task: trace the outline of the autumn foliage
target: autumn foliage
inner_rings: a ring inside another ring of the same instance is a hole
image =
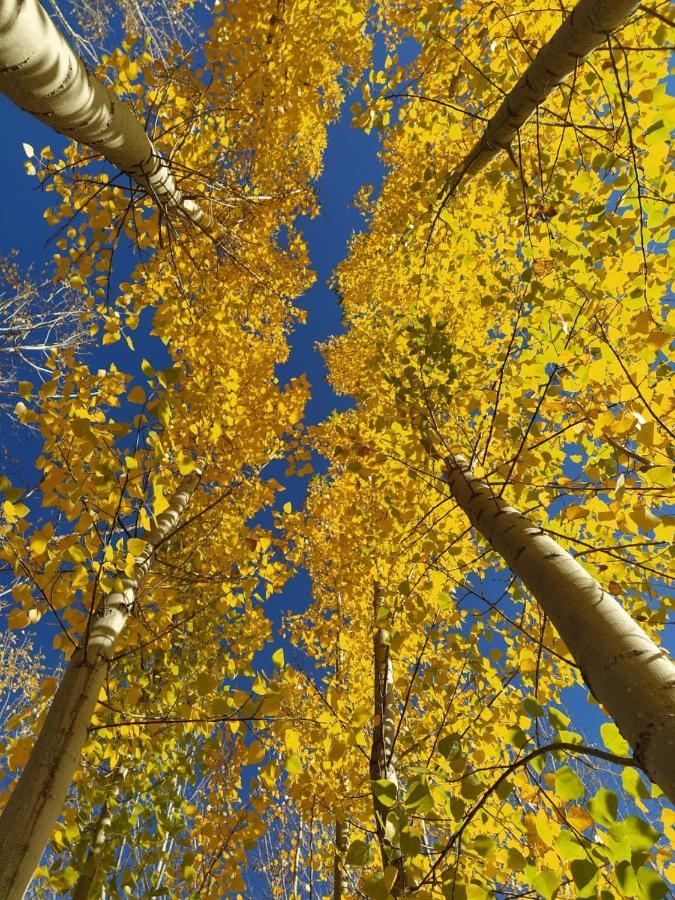
[[[96,75],[139,116],[181,189],[213,219],[207,228],[181,218],[82,144],[32,153],[26,167],[49,197],[45,216],[57,233],[53,280],[79,299],[78,328],[86,338],[7,378],[19,431],[37,443],[35,487],[27,491],[3,474],[0,537],[8,630],[0,682],[0,804],[7,804],[75,647],[81,652],[111,596],[127,588],[145,552],[152,556],[110,660],[71,788],[34,877],[35,896],[299,897],[440,898],[666,897],[675,878],[669,852],[675,826],[668,785],[650,782],[644,740],[628,742],[590,691],[586,673],[545,612],[545,604],[513,572],[449,490],[454,466],[472,475],[563,548],[637,622],[664,665],[672,608],[674,399],[668,353],[673,337],[669,235],[673,226],[669,16],[664,4],[635,6],[536,108],[511,141],[475,173],[466,164],[498,107],[571,13],[572,4],[466,2],[236,0],[215,4],[193,51],[154,33],[129,37],[101,58]],[[357,194],[364,223],[334,275],[345,328],[321,348],[334,392],[355,402],[314,425],[304,421],[312,386],[303,375],[282,384],[278,372],[305,317],[296,300],[313,284],[312,261],[298,218],[320,212],[316,191],[331,124],[341,116],[380,136],[385,178]],[[187,478],[191,496],[178,524],[148,551],[148,535]],[[306,594],[300,609],[280,619],[280,593],[297,572]],[[284,500],[284,482],[313,473],[302,508]],[[134,270],[119,283],[115,256],[123,238],[135,245]],[[670,682],[654,733],[672,734],[675,706]],[[629,714],[642,706],[640,676],[621,687]],[[179,24],[194,4],[175,3]],[[577,629],[588,627],[580,597]],[[43,650],[31,663],[25,641]]]

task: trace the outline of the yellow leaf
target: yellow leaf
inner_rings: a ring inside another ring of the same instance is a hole
[[[127,551],[136,557],[140,555],[145,551],[147,546],[147,542],[141,539],[137,538],[132,538],[127,541]]]
[[[286,750],[289,754],[295,753],[300,747],[301,736],[298,731],[291,729],[287,729],[284,734],[284,743]]]
[[[43,680],[40,686],[40,691],[44,697],[48,698],[52,696],[55,692],[58,686],[58,682],[56,678],[52,676],[49,676]]]
[[[153,512],[155,517],[159,515],[168,508],[169,504],[165,498],[162,489],[160,485],[155,485],[154,491]]]
[[[32,553],[37,556],[41,555],[45,550],[54,530],[50,522],[46,524],[42,530],[36,532],[31,536],[29,544]]]
[[[660,518],[644,506],[640,505],[632,509],[629,514],[631,519],[637,524],[639,528],[645,531],[650,531],[660,524]]]
[[[197,677],[196,684],[197,693],[202,696],[210,692],[215,688],[217,683],[215,678],[209,672],[200,672]]]
[[[289,774],[301,774],[303,770],[302,762],[297,754],[291,754],[287,759],[284,765],[284,767]]]
[[[274,664],[280,668],[284,667],[284,652],[283,648],[280,648],[272,654],[272,660]]]
[[[222,718],[228,715],[229,709],[229,704],[226,698],[222,697],[214,698],[209,707],[210,715],[215,718]]]
[[[29,618],[27,613],[23,610],[13,610],[8,617],[8,625],[9,629],[17,629],[26,627],[29,623]]]
[[[127,398],[128,402],[136,404],[141,404],[145,403],[146,397],[145,392],[141,386],[136,386],[128,393]]]
[[[668,488],[672,487],[674,481],[672,467],[663,465],[665,466],[656,466],[649,469],[643,473],[643,477],[651,484]]]

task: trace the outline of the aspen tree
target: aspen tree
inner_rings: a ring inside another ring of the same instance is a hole
[[[347,888],[344,858],[348,848],[349,840],[349,831],[346,822],[335,821],[335,848],[333,870],[333,900],[342,900],[345,894]]]
[[[405,885],[404,862],[400,849],[389,837],[387,829],[387,819],[390,807],[398,803],[400,786],[397,772],[394,743],[396,731],[396,698],[393,667],[388,633],[382,626],[382,616],[386,615],[382,586],[376,582],[373,589],[373,611],[374,615],[373,634],[373,728],[370,758],[370,773],[375,825],[385,876],[393,874],[391,889],[394,896],[401,895]],[[383,792],[393,792],[395,796],[388,796],[385,803],[382,797]]]
[[[106,833],[112,823],[112,818],[108,806],[108,802],[104,801],[98,817],[94,824],[92,838],[83,869],[73,892],[73,900],[88,900],[92,894],[97,874],[97,863],[101,848],[106,839]]]
[[[569,601],[578,614],[575,641],[557,627],[556,610],[533,602],[533,589],[474,535],[469,521],[419,443],[421,422],[433,430],[444,457],[452,450],[474,460],[474,475],[501,487],[506,500],[548,535],[586,572],[593,635],[604,630],[598,651],[609,660],[622,645],[595,619],[606,607],[600,584],[622,605],[613,624],[643,650],[644,680],[626,657],[613,668],[615,682],[623,665],[629,679],[604,686],[623,707],[645,705],[645,727],[669,712],[665,689],[657,701],[651,688],[672,680],[672,667],[658,644],[671,616],[672,391],[666,354],[673,332],[666,305],[672,278],[667,254],[653,250],[668,243],[672,168],[663,47],[668,28],[658,10],[604,4],[607,15],[621,14],[621,34],[596,34],[592,57],[583,65],[569,59],[572,75],[561,89],[520,98],[510,153],[480,145],[484,130],[542,48],[534,75],[573,3],[544,10],[524,1],[504,7],[485,2],[420,6],[382,1],[387,23],[419,41],[419,55],[406,67],[393,55],[370,76],[353,124],[381,131],[388,173],[375,200],[365,187],[359,196],[369,229],[355,236],[337,275],[346,331],[325,348],[331,381],[338,392],[356,398],[356,408],[333,418],[335,456],[368,492],[375,484],[390,517],[388,541],[379,541],[378,559],[403,522],[410,527],[399,543],[439,578],[449,595],[439,618],[469,609],[462,632],[489,662],[515,708],[482,707],[489,726],[472,734],[467,752],[457,714],[463,699],[449,670],[441,688],[442,656],[426,657],[423,672],[452,703],[453,726],[438,733],[449,770],[433,778],[433,762],[424,761],[437,810],[426,818],[420,884],[433,896],[463,896],[471,883],[479,896],[621,894],[626,871],[634,894],[667,893],[665,854],[672,814],[656,782],[650,788],[629,756],[625,724],[597,685],[598,673],[578,658],[575,643],[585,639],[580,590]],[[437,221],[430,237],[431,212],[475,151],[479,159],[474,177],[466,177],[459,207]],[[568,696],[585,678],[616,723],[588,724]],[[612,840],[638,846],[637,831],[649,832],[649,858],[620,861]],[[590,754],[582,767],[551,748],[568,737]],[[408,782],[410,731],[398,741],[398,774]],[[408,616],[420,587],[406,572],[400,605]],[[453,648],[446,661],[463,678],[465,649]],[[512,792],[500,810],[484,809],[508,781]],[[469,769],[484,783],[457,787],[458,776]],[[613,769],[592,761],[601,740]],[[427,685],[410,700],[412,706],[432,697]],[[657,724],[666,743],[669,718]],[[531,746],[550,748],[528,760]],[[450,808],[437,800],[441,782]],[[622,799],[611,792],[620,776]],[[480,756],[495,751],[495,764]],[[520,557],[532,564],[534,549]],[[474,661],[468,678],[483,667]]]
[[[60,813],[79,761],[89,725],[118,640],[135,603],[138,591],[149,571],[158,548],[177,530],[201,476],[196,468],[182,481],[165,510],[157,516],[156,522],[144,536],[146,548],[137,556],[133,576],[119,575],[120,585],[106,596],[82,643],[73,654],[52,702],[37,741],[21,776],[0,818],[0,896],[9,900],[21,900]]]
[[[461,182],[475,176],[500,153],[511,148],[512,143],[519,130],[553,91],[575,71],[578,65],[627,20],[639,7],[639,0],[580,0],[552,37],[539,51],[529,67],[516,84],[507,94],[496,112],[490,119],[480,139],[451,175],[445,188],[446,198],[454,193]]]
[[[525,516],[494,493],[485,481],[473,476],[466,460],[445,458],[444,465],[450,493],[476,528],[522,580],[558,631],[581,670],[583,677],[596,699],[603,704],[632,748],[637,761],[671,801],[675,802],[675,666],[664,648],[658,647],[612,595],[588,574],[575,558]]]
[[[345,857],[349,844],[349,827],[347,821],[336,819],[334,827],[334,840],[333,883],[333,900],[342,900],[347,888],[345,866]],[[335,673],[338,680],[344,678],[344,650],[342,644],[341,628],[339,626],[336,640],[335,659]],[[342,598],[340,593],[337,593],[337,614],[341,617]]]
[[[90,73],[37,0],[7,0],[0,10],[0,90],[19,106],[54,130],[95,150],[117,168],[131,177],[154,198],[162,210],[177,215],[207,232],[216,226],[211,214],[193,200],[183,195],[166,160],[155,148],[142,125],[128,105],[116,98],[94,74]]]

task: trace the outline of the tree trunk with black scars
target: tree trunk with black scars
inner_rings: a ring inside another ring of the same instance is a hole
[[[602,704],[632,748],[634,757],[652,781],[660,787],[671,801],[675,802],[675,665],[665,649],[656,645],[613,596],[603,589],[575,558],[525,516],[497,496],[485,481],[472,475],[468,463],[460,458],[444,460],[447,481],[452,496],[477,530],[522,581],[561,636],[594,696]]]
[[[146,549],[137,557],[132,578],[121,574],[122,590],[114,590],[103,599],[98,616],[92,621],[88,636],[75,651],[66,669],[27,763],[0,818],[0,899],[5,900],[21,900],[59,816],[78,765],[89,727],[116,645],[134,605],[138,591],[149,572],[156,550],[179,526],[190,499],[201,477],[198,469],[182,481],[165,511],[158,516],[153,527],[140,537],[146,541]]]

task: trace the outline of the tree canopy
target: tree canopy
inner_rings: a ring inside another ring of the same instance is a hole
[[[0,483],[0,556],[5,637],[0,676],[0,895],[27,896],[480,898],[667,897],[675,884],[675,668],[672,661],[674,399],[670,350],[675,332],[672,308],[672,25],[668,4],[599,0],[559,3],[411,0],[238,0],[106,5],[10,0],[0,12],[0,92],[69,140],[36,150],[25,143],[27,176],[40,186],[33,214],[46,217],[56,242],[47,276],[24,275],[36,261],[6,256],[0,270],[0,405],[8,422]],[[320,178],[336,122],[377,136],[384,177],[350,197],[362,219],[330,281],[344,326],[320,346],[334,398],[315,419],[305,412],[315,387],[305,375],[284,376],[307,329],[302,299],[315,279],[306,223],[321,213]],[[26,485],[11,458],[19,446],[35,472]]]

